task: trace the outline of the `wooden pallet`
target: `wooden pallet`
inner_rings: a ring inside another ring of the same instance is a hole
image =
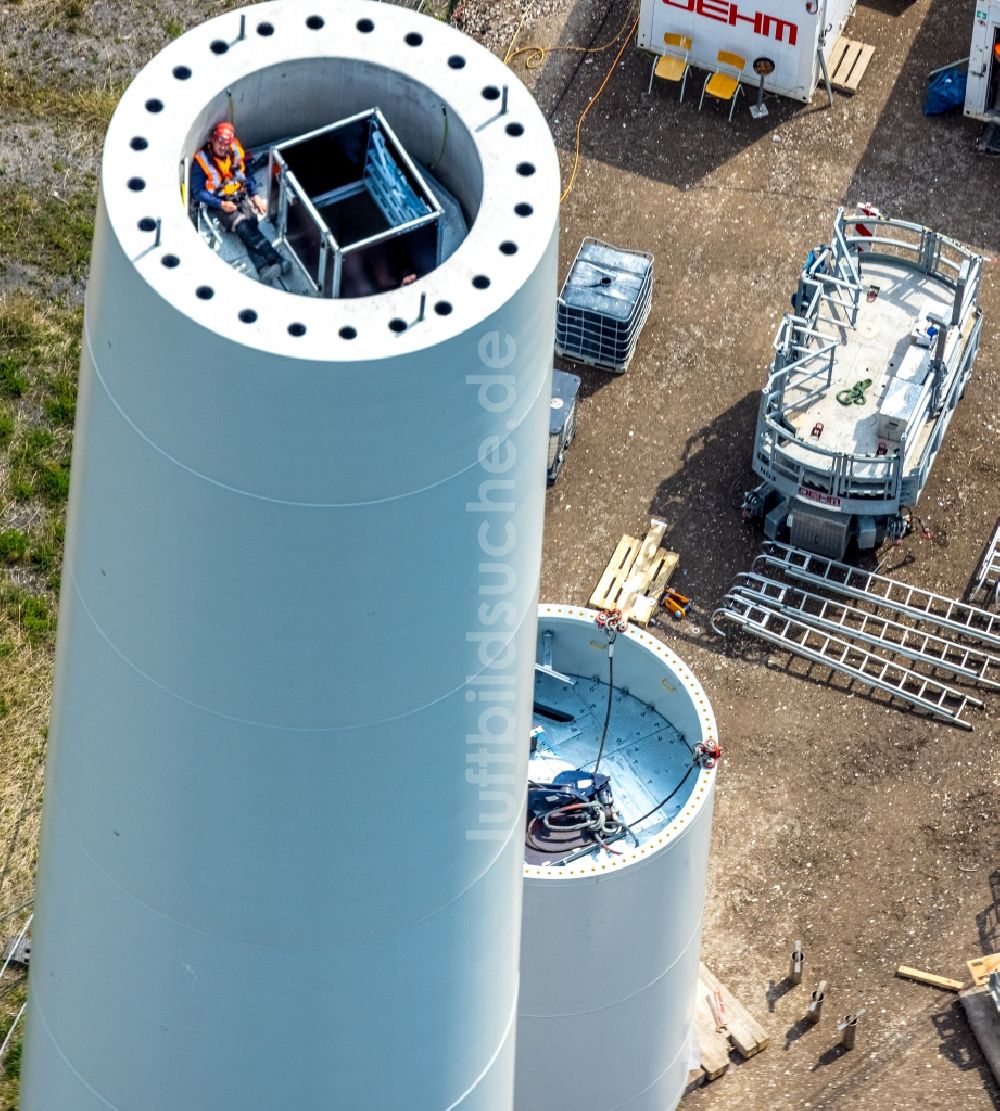
[[[646,628],[658,606],[660,598],[679,562],[679,554],[659,547],[666,530],[666,522],[653,518],[645,538],[641,540],[628,535],[623,536],[590,598],[590,606],[597,609],[619,609],[624,617]]]
[[[990,974],[994,972],[1000,972],[1000,953],[996,953],[983,957],[968,961],[967,965],[975,987],[981,987],[987,984]]]
[[[699,1045],[701,1067],[690,1072],[686,1092],[723,1075],[730,1065],[730,1049],[735,1049],[744,1060],[767,1048],[768,1039],[766,1032],[732,994],[710,971],[704,964],[700,962],[698,988],[695,1012],[695,1034]],[[721,993],[726,1024],[722,1029],[718,1028],[710,1001],[716,992]]]
[[[768,1036],[762,1027],[732,994],[710,971],[704,964],[699,964],[699,992],[706,994],[717,991],[721,993],[727,1017],[727,1034],[732,1045],[743,1058],[747,1059],[766,1048],[768,1043]]]
[[[850,95],[855,93],[874,54],[874,47],[860,43],[841,37],[835,44],[829,57],[828,67],[831,86],[838,91]]]
[[[717,1030],[715,1020],[708,1002],[709,994],[703,983],[699,980],[695,1012],[694,1027],[699,1049],[699,1059],[704,1081],[712,1081],[725,1073],[730,1063],[729,1042],[725,1032]]]

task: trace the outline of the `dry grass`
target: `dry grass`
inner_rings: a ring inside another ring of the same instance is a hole
[[[81,311],[20,293],[0,296],[0,768],[0,915],[33,898],[53,660],[55,621],[81,322]],[[24,976],[9,969],[0,985],[0,1039],[8,1030],[25,998]],[[16,1109],[21,1039],[18,1031],[0,1069],[0,1108]],[[17,242],[22,252],[35,252],[47,235],[32,221]],[[28,909],[0,922],[0,937],[13,937],[25,920]]]
[[[92,131],[96,139],[103,134],[125,87],[125,82],[108,80],[99,85],[68,87],[62,82],[43,82],[5,68],[0,69],[0,111],[5,116],[17,114],[49,122],[56,121],[70,122]]]
[[[18,611],[0,613],[0,765],[5,770],[0,780],[0,906],[6,914],[33,898],[43,783],[45,742],[52,674],[52,645],[38,645],[22,626]],[[26,994],[26,976],[14,967],[8,969],[0,986],[0,1037],[6,1034],[18,1014]],[[17,1111],[22,1030],[19,1026],[0,1070],[0,1107],[5,1111]],[[0,927],[0,937],[15,937],[30,911],[30,906],[4,919]]]
[[[94,6],[93,0],[13,0],[13,6],[17,8],[23,19],[31,21],[36,27],[45,28],[59,22],[79,20],[89,14]]]
[[[52,671],[52,652],[49,644],[38,644],[22,626],[18,611],[0,614],[0,761],[4,770],[0,785],[0,908],[9,909],[30,898],[33,888],[43,776],[43,765]]]

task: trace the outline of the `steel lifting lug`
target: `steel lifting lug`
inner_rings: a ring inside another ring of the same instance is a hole
[[[716,767],[716,765],[722,754],[721,748],[716,740],[707,740],[696,745],[694,752],[696,761],[699,761],[703,767],[710,770]]]
[[[626,632],[628,628],[628,622],[623,616],[622,611],[618,609],[612,610],[601,610],[596,619],[597,626],[609,633],[613,634]]]

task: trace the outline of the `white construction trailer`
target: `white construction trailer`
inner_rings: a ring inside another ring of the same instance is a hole
[[[997,52],[1000,47],[1000,0],[976,0],[969,59],[964,115],[987,122],[1000,122],[1000,56]]]
[[[745,60],[742,81],[755,89],[763,76],[765,91],[809,103],[831,54],[855,5],[855,0],[641,0],[637,46],[654,54],[678,51],[665,45],[664,35],[681,35],[690,39],[689,65],[710,73],[716,69],[719,51],[737,54]]]

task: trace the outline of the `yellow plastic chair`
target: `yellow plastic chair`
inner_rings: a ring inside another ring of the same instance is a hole
[[[710,96],[730,103],[729,120],[731,121],[736,101],[742,91],[740,80],[746,61],[745,57],[724,50],[717,53],[717,69],[706,78],[699,104],[700,112],[706,94]]]
[[[647,94],[651,93],[654,77],[662,80],[680,82],[680,94],[679,101],[683,100],[687,77],[690,68],[688,58],[693,45],[693,38],[675,33],[667,33],[663,36],[666,49],[654,62],[651,72]]]

